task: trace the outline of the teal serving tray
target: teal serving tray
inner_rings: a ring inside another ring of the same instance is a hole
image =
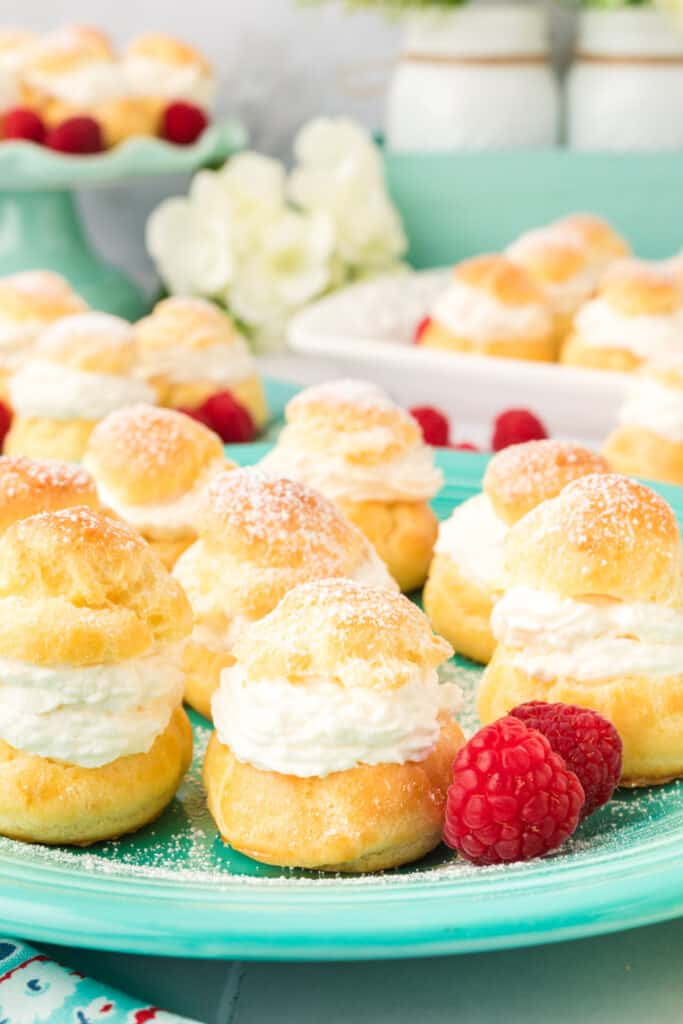
[[[512,866],[480,869],[467,865],[443,847],[413,867],[368,877],[331,877],[264,866],[233,851],[220,842],[206,808],[201,785],[201,761],[210,733],[208,722],[194,715],[195,763],[174,802],[157,822],[130,837],[82,850],[50,849],[0,839],[0,930],[38,941],[160,955],[246,959],[309,960],[413,957],[513,947],[599,934],[683,915],[683,787],[678,782],[659,788],[620,792],[606,808],[581,825],[574,837],[553,857]],[[434,506],[441,518],[479,489],[486,458],[465,453],[441,452],[438,457],[447,481]],[[455,661],[446,672],[466,689],[467,708],[462,720],[465,730],[475,729],[474,692],[481,671],[465,661]],[[229,455],[245,465],[257,461],[268,448],[264,444],[229,448]],[[674,488],[661,488],[679,516],[683,516],[683,493]]]

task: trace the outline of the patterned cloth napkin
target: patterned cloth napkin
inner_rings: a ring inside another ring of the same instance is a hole
[[[198,1022],[163,1011],[101,984],[60,965],[30,946],[17,940],[0,938],[0,1024],[198,1024]]]

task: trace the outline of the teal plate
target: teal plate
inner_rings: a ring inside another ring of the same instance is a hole
[[[99,154],[83,156],[65,154],[25,141],[4,141],[0,146],[0,181],[4,191],[17,191],[79,188],[116,183],[153,175],[189,172],[213,162],[222,161],[245,145],[247,136],[244,127],[236,119],[211,124],[193,145],[179,146],[155,137],[133,137],[113,148]]]
[[[0,929],[35,940],[129,952],[192,957],[304,960],[414,957],[529,945],[609,932],[683,915],[683,785],[676,783],[655,789],[620,792],[610,804],[584,824],[558,854],[542,860],[505,867],[475,869],[442,848],[417,865],[378,876],[340,878],[269,868],[227,849],[217,837],[201,791],[201,760],[210,732],[206,721],[194,716],[196,751],[193,766],[175,801],[157,822],[133,836],[84,850],[48,849],[0,839]],[[464,453],[442,452],[439,457],[447,482],[434,505],[441,518],[479,489],[485,458]],[[462,660],[448,666],[447,675],[461,683],[467,695],[464,729],[476,728],[473,697],[480,670]],[[230,448],[230,455],[244,464],[258,460],[268,446],[253,445]],[[683,515],[683,491],[661,488],[679,515]]]

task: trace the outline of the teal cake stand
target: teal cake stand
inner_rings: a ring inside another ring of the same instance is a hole
[[[90,243],[79,213],[75,192],[81,189],[107,185],[121,185],[134,180],[160,175],[191,172],[223,161],[245,145],[247,135],[239,122],[229,121],[210,126],[193,146],[180,147],[155,138],[134,138],[107,152],[92,156],[71,156],[55,152],[28,142],[5,142],[0,145],[0,275],[33,269],[49,269],[64,275],[92,307],[135,320],[147,311],[150,303],[143,291],[121,270],[103,261]]]

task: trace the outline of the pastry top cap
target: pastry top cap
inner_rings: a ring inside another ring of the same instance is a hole
[[[156,32],[148,32],[140,35],[131,41],[125,52],[126,57],[143,57],[152,60],[179,66],[198,66],[208,75],[211,71],[211,66],[202,53],[188,44],[172,36]]]
[[[611,265],[605,272],[600,283],[599,294],[614,309],[625,316],[650,315],[665,315],[679,312],[683,307],[683,280],[679,280],[669,269],[660,264],[634,260],[622,260]]]
[[[199,535],[209,549],[229,553],[238,558],[271,568],[284,568],[305,573],[307,578],[343,574],[367,555],[368,546],[363,534],[347,521],[333,503],[316,491],[294,480],[269,476],[252,469],[238,469],[217,476],[208,487],[198,525]]]
[[[135,329],[142,357],[175,349],[201,351],[215,345],[233,345],[242,349],[244,341],[229,315],[220,309],[213,303],[200,298],[179,296],[164,299],[155,306],[152,313],[138,322]]]
[[[73,464],[50,460],[37,460],[21,456],[17,457],[0,456],[0,533],[17,521],[47,510],[51,512],[76,506],[86,506],[96,510],[100,507],[95,482],[87,471]]]
[[[613,260],[630,256],[630,247],[624,238],[604,219],[596,215],[588,213],[575,213],[562,218],[550,225],[551,230],[559,230],[571,239],[577,242],[586,249],[592,262],[602,265],[606,265]]]
[[[267,476],[250,468],[218,475],[205,493],[203,514],[198,519],[199,541],[183,554],[173,570],[191,600],[197,622],[224,634],[235,618],[253,620],[261,618],[273,609],[285,594],[299,584],[316,579],[353,576],[357,572],[371,572],[375,579],[385,572],[387,588],[395,588],[394,583],[363,534],[344,517],[331,502],[316,491],[292,480]]]
[[[506,543],[506,586],[524,586],[555,592],[567,597],[601,596],[632,603],[649,602],[679,606],[682,601],[681,542],[675,516],[666,501],[649,488],[629,478],[613,474],[586,476],[568,485],[557,497],[539,505],[511,528]]]
[[[542,502],[557,496],[567,484],[580,477],[591,474],[609,472],[608,464],[603,457],[576,443],[551,440],[540,440],[510,446],[497,453],[490,461],[483,480],[483,488],[490,499],[498,516],[509,524],[514,523]]]
[[[75,25],[64,27],[40,37],[33,48],[25,65],[25,71],[29,74],[34,71],[43,74],[59,74],[70,71],[84,64],[103,61],[111,62],[115,60],[115,55],[110,41],[104,33],[95,27]]]
[[[287,425],[280,441],[285,444],[301,445],[304,449],[341,452],[349,463],[364,464],[378,463],[397,457],[422,443],[421,430],[415,419],[397,405],[378,387],[370,382],[350,379],[339,379],[303,390],[288,403],[285,413]]]
[[[462,261],[456,266],[453,273],[454,279],[476,289],[482,290],[498,302],[512,307],[536,304],[545,305],[545,297],[526,269],[505,256],[496,254],[486,254]]]
[[[83,665],[119,661],[140,655],[157,642],[178,641],[188,634],[191,627],[191,609],[179,584],[171,578],[148,544],[125,526],[89,508],[77,507],[54,512],[45,512],[20,521],[9,527],[0,539],[0,655],[36,664]]]
[[[452,654],[450,644],[434,634],[426,617],[411,601],[397,593],[369,587],[346,580],[327,580],[304,583],[290,591],[269,615],[248,627],[238,640],[233,652],[244,671],[247,682],[270,678],[287,679],[290,683],[305,685],[307,679],[323,677],[343,685],[390,690],[401,686],[420,671],[434,669]]]
[[[208,468],[224,461],[226,469],[235,465],[225,458],[222,443],[214,432],[184,413],[146,405],[133,405],[114,412],[98,423],[90,437],[84,458],[84,463],[100,485],[126,505],[142,505],[177,498],[194,487]]]
[[[74,292],[66,280],[58,274],[48,271],[27,271],[0,278],[0,316],[20,321],[27,320],[38,320],[48,323],[60,317],[83,312],[88,308],[83,299]]]
[[[508,257],[526,269],[534,280],[544,285],[563,284],[587,270],[590,264],[586,248],[570,237],[559,232],[548,229],[537,229],[521,235],[507,250]]]
[[[114,315],[98,312],[85,312],[61,318],[45,328],[36,342],[35,351],[36,358],[85,372],[109,374],[127,374],[133,369],[136,359],[136,349],[133,329],[127,321]]]

